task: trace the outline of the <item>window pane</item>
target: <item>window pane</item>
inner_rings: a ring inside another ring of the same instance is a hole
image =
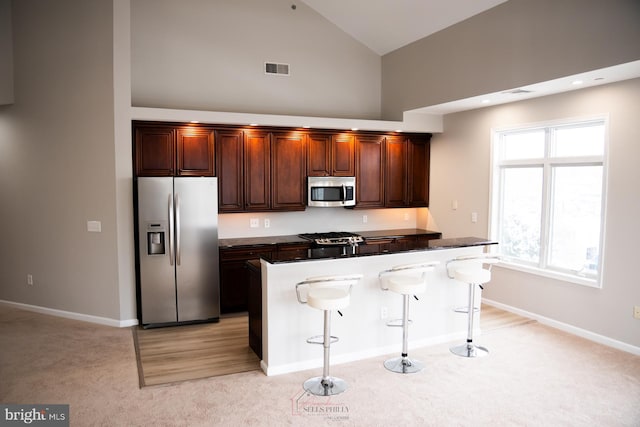
[[[603,123],[599,123],[569,127],[561,127],[556,129],[556,134],[553,152],[555,157],[581,156],[604,155],[604,135],[605,129]]]
[[[500,244],[501,252],[506,256],[519,259],[528,262],[538,263],[540,258],[540,236],[542,193],[542,183],[543,175],[541,166],[534,168],[508,168],[503,170],[502,220],[500,226]]]
[[[576,271],[588,274],[597,274],[598,268],[599,254],[602,184],[602,166],[575,166],[573,167],[554,167],[553,172],[553,189],[551,221],[550,252],[549,265],[556,267]]]
[[[504,134],[502,142],[503,155],[501,159],[506,160],[540,158],[544,157],[545,141],[545,133],[544,129],[540,129],[534,130]]]

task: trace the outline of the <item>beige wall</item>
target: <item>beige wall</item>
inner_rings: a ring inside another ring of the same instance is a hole
[[[0,245],[0,299],[114,319],[120,318],[116,230],[114,135],[112,0],[83,1],[71,0],[21,0],[13,2],[15,85],[15,104],[0,108],[0,210],[2,237]],[[87,233],[87,220],[102,221],[102,233]],[[33,274],[34,286],[26,285],[27,274]]]
[[[359,43],[301,2],[296,2],[297,8],[293,11],[290,0],[225,0],[211,1],[189,0],[132,0],[132,100],[134,106],[234,112],[373,119],[379,119],[381,98],[380,56]],[[263,67],[266,60],[291,64],[290,77],[264,75]]]
[[[402,117],[402,111],[519,87],[640,59],[640,2],[636,0],[511,0],[492,9],[386,55],[382,59],[382,117],[388,120]]]
[[[635,346],[640,347],[640,321],[633,318],[633,305],[640,305],[640,289],[637,271],[638,245],[640,238],[640,196],[638,192],[640,148],[640,128],[636,125],[640,113],[640,78],[628,81],[510,104],[448,115],[444,119],[445,132],[433,138],[431,165],[431,213],[440,230],[446,235],[488,236],[489,207],[491,130],[495,128],[560,119],[607,114],[609,119],[608,183],[602,289],[596,289],[496,267],[493,277],[483,296],[492,300]],[[473,211],[479,212],[479,223],[471,223],[470,216]],[[458,199],[458,210],[452,211],[450,202]]]

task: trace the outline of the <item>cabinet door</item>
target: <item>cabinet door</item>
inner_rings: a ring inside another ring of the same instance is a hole
[[[243,165],[244,135],[242,131],[238,130],[218,130],[215,132],[216,148],[217,170],[219,191],[219,212],[239,212],[244,210],[244,184]]]
[[[195,127],[183,127],[177,129],[177,176],[215,176],[214,135],[214,130],[209,128]]]
[[[285,132],[272,134],[271,166],[272,186],[271,206],[272,210],[304,210],[306,206],[306,187],[305,183],[306,165],[306,139],[305,134],[298,132]]]
[[[381,135],[356,136],[356,208],[377,208],[384,207],[384,156],[383,147],[384,137]]]
[[[408,194],[408,205],[412,207],[428,207],[429,203],[429,185],[430,163],[430,134],[429,136],[417,138],[411,137],[408,142],[408,163],[409,167],[408,174],[409,179]]]
[[[400,137],[387,137],[385,143],[385,151],[386,155],[385,168],[385,207],[402,207],[407,206],[408,202],[407,191],[408,172],[407,163],[407,139]]]
[[[175,133],[173,128],[166,126],[141,126],[135,128],[135,154],[136,176],[173,176],[175,168]]]
[[[344,134],[337,134],[332,136],[331,158],[331,167],[332,165],[331,175],[336,176],[355,176],[354,168],[355,170],[354,164],[355,146],[353,134],[342,133]]]
[[[245,211],[262,211],[269,210],[271,206],[270,157],[270,133],[262,131],[248,131],[245,136],[244,163]]]
[[[249,291],[249,271],[246,264],[250,259],[259,259],[262,254],[271,254],[270,250],[257,247],[253,249],[220,249],[220,303],[221,313],[224,314],[247,311],[248,307]]]
[[[332,171],[331,162],[331,136],[328,134],[309,134],[307,140],[307,150],[308,154],[307,159],[307,176],[330,176]]]

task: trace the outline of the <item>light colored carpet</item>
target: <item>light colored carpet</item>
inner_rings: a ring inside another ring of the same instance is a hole
[[[173,385],[139,388],[135,355],[131,331],[46,316],[0,305],[0,403],[70,403],[71,426],[148,426],[321,425],[360,426],[418,425],[428,426],[640,426],[640,357],[596,344],[534,322],[495,330],[477,339],[491,350],[489,357],[471,360],[452,356],[446,344],[411,351],[412,356],[421,359],[427,367],[423,372],[405,376],[388,372],[382,367],[383,357],[334,366],[333,373],[347,380],[350,387],[345,393],[331,398],[307,397],[300,385],[307,377],[316,375],[318,370],[268,377],[257,371],[184,382]]]

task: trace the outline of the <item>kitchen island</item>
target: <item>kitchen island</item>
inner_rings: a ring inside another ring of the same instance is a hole
[[[362,274],[363,278],[352,290],[350,306],[343,311],[344,318],[334,314],[331,333],[341,339],[331,347],[331,360],[333,365],[341,363],[400,352],[402,339],[402,328],[387,327],[385,322],[402,317],[402,296],[379,288],[378,273],[396,265],[426,262],[439,262],[435,270],[429,273],[427,291],[411,302],[410,315],[413,322],[410,328],[409,349],[466,338],[466,314],[454,313],[453,308],[467,304],[468,286],[448,278],[445,265],[447,261],[462,255],[482,254],[494,242],[479,238],[468,237],[457,239],[435,239],[416,242],[409,247],[394,252],[360,253],[360,247],[325,248],[311,249],[305,255],[300,253],[293,255],[275,252],[261,258],[262,306],[262,356],[261,367],[267,376],[322,367],[322,347],[308,344],[305,339],[322,333],[322,312],[299,303],[296,298],[295,285],[309,277],[345,274]]]

